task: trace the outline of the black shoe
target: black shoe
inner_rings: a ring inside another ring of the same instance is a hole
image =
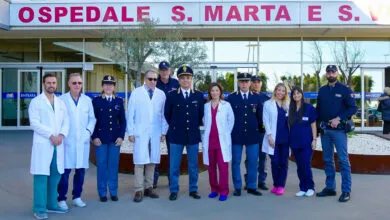
[[[336,196],[336,194],[337,194],[335,190],[331,190],[326,188],[325,187],[322,191],[316,194],[317,197],[321,197],[332,196]]]
[[[339,198],[339,202],[346,202],[350,200],[350,193],[342,192],[342,193]]]
[[[153,184],[153,189],[156,189],[157,188],[157,184]]]
[[[133,199],[134,202],[138,203],[142,201],[143,199],[143,195],[142,191],[137,191],[134,196]]]
[[[247,189],[247,193],[250,194],[257,196],[262,196],[262,193],[261,192],[256,190],[257,189]]]
[[[259,189],[264,190],[269,190],[269,189],[266,185],[265,183],[259,183],[258,186]]]
[[[193,191],[195,192],[190,192],[189,195],[190,196],[195,199],[199,199],[202,197],[200,196],[199,195],[197,191]]]
[[[103,202],[107,202],[107,200],[108,200],[106,196],[102,196],[104,197],[100,197],[100,201]]]
[[[170,200],[172,201],[177,200],[178,195],[176,194],[178,193],[171,193],[169,197],[169,201]]]
[[[118,196],[111,196],[111,200],[114,201],[118,201],[118,199],[119,201]]]
[[[241,189],[235,189],[233,193],[234,196],[241,196]]]

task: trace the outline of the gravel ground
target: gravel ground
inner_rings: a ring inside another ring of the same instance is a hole
[[[373,135],[367,134],[358,134],[356,135],[351,136],[353,137],[348,138],[348,150],[349,154],[370,155],[390,155],[390,141]],[[317,150],[322,150],[321,146],[321,142],[319,139],[317,142]]]
[[[390,155],[390,141],[373,135],[367,134],[358,134],[348,138],[348,150],[350,154],[376,155]],[[122,145],[121,149],[121,153],[132,153],[132,144],[127,139]],[[162,154],[167,154],[167,149],[165,143],[161,143],[161,150]],[[317,142],[317,150],[322,150],[320,138]],[[200,145],[200,151],[202,150]],[[185,148],[184,151],[185,154]]]

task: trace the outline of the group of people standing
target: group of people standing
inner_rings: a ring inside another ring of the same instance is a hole
[[[89,145],[91,140],[95,147],[97,171],[97,190],[101,202],[107,202],[109,193],[111,201],[118,201],[118,172],[120,148],[127,132],[129,142],[133,142],[133,154],[135,182],[134,202],[141,202],[144,197],[159,198],[156,188],[158,184],[160,156],[160,142],[166,142],[169,156],[169,200],[178,200],[180,168],[184,147],[188,157],[189,196],[195,199],[200,199],[197,185],[198,177],[198,161],[199,143],[202,142],[203,161],[208,167],[210,190],[208,197],[225,201],[229,194],[229,162],[231,162],[234,191],[233,196],[241,196],[243,182],[240,169],[243,148],[246,153],[244,187],[248,194],[259,196],[263,195],[258,189],[269,190],[265,183],[267,175],[266,168],[267,154],[271,160],[273,184],[271,192],[277,195],[284,195],[288,168],[288,160],[291,148],[297,163],[300,190],[295,196],[314,196],[314,184],[310,166],[313,150],[316,146],[317,134],[316,121],[326,122],[326,127],[321,130],[321,139],[324,156],[326,179],[326,188],[316,195],[320,197],[336,195],[335,187],[335,169],[333,159],[333,143],[337,149],[342,177],[342,192],[339,202],[349,201],[351,189],[350,167],[348,158],[346,134],[338,125],[356,113],[356,105],[350,89],[337,81],[338,70],[333,64],[326,68],[328,84],[320,89],[316,110],[311,104],[305,103],[302,90],[297,87],[293,88],[289,97],[285,84],[277,84],[270,98],[261,91],[262,78],[248,73],[239,73],[237,77],[239,90],[230,94],[225,100],[222,86],[213,82],[208,89],[207,101],[204,100],[202,92],[192,89],[193,70],[188,65],[181,66],[177,72],[178,81],[170,76],[170,67],[168,62],[164,61],[159,64],[159,74],[152,70],[145,72],[143,85],[132,91],[126,112],[123,99],[115,95],[116,82],[113,76],[107,75],[102,80],[102,94],[92,100],[82,93],[82,76],[77,73],[70,74],[68,84],[70,91],[59,98],[54,95],[57,81],[55,75],[47,74],[43,77],[43,93],[33,99],[29,107],[30,123],[34,132],[31,165],[31,172],[34,176],[34,216],[38,219],[48,218],[47,212],[66,213],[68,209],[66,196],[71,169],[75,169],[75,174],[73,179],[72,204],[79,207],[87,205],[81,199],[85,170],[88,166]],[[200,127],[203,123],[205,133],[201,136]]]

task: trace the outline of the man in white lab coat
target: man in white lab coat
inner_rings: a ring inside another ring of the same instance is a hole
[[[131,94],[128,104],[127,123],[127,132],[129,136],[129,141],[134,142],[133,159],[135,166],[135,193],[133,201],[136,202],[141,202],[144,196],[152,198],[159,198],[158,194],[153,190],[153,179],[155,164],[160,164],[160,141],[165,141],[165,136],[168,129],[168,125],[164,116],[164,107],[166,98],[164,92],[156,87],[157,79],[157,74],[153,71],[147,71],[144,78],[144,85],[135,89]]]
[[[58,186],[58,201],[59,206],[65,209],[69,209],[66,202],[67,197],[66,196],[68,190],[69,176],[72,169],[75,169],[75,173],[73,179],[73,188],[72,193],[73,197],[72,204],[78,207],[85,207],[86,205],[81,199],[81,195],[84,181],[85,169],[89,168],[89,160],[90,138],[94,130],[96,122],[94,111],[91,99],[87,96],[81,93],[82,89],[82,78],[80,73],[73,73],[69,75],[68,85],[71,91],[59,97],[66,104],[68,111],[70,128],[67,136],[64,140],[65,152],[65,169]]]
[[[64,150],[63,139],[67,136],[69,128],[69,120],[66,106],[60,99],[56,97],[54,93],[57,87],[57,80],[54,74],[48,73],[43,78],[43,82],[42,86],[44,91],[32,100],[29,106],[29,115],[30,125],[34,132],[31,159],[30,173],[34,175],[33,180],[34,184],[33,191],[34,198],[33,205],[34,216],[38,219],[48,219],[48,212],[65,213],[68,211],[58,206],[57,201],[57,188],[61,175],[64,171]]]

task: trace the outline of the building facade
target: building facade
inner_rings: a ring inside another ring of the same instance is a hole
[[[121,64],[113,60],[109,50],[101,45],[105,31],[123,27],[133,29],[140,20],[149,18],[158,19],[157,29],[161,32],[171,29],[178,23],[183,24],[185,37],[202,39],[208,50],[208,62],[197,69],[198,72],[213,73],[213,80],[238,71],[261,72],[268,76],[267,87],[269,91],[279,81],[298,83],[304,88],[305,97],[315,102],[317,87],[316,83],[310,85],[310,77],[317,73],[323,84],[324,69],[327,64],[338,63],[347,75],[352,71],[351,82],[359,107],[359,111],[354,118],[360,130],[380,129],[382,125],[380,113],[376,112],[377,103],[375,99],[382,93],[385,86],[390,86],[390,40],[390,2],[385,1],[341,0],[334,1],[314,0],[249,1],[245,0],[186,0],[182,1],[168,0],[152,1],[126,0],[116,0],[111,2],[96,0],[77,1],[73,0],[16,0],[10,1],[0,0],[0,89],[1,93],[0,112],[0,129],[29,129],[28,106],[32,98],[41,92],[41,79],[44,74],[50,72],[56,74],[59,80],[58,95],[68,92],[66,83],[69,73],[81,72],[84,80],[84,92],[91,97],[101,92],[101,80],[105,74],[113,74],[117,80],[117,87],[120,96],[127,97],[131,89],[128,77],[124,72]]]

